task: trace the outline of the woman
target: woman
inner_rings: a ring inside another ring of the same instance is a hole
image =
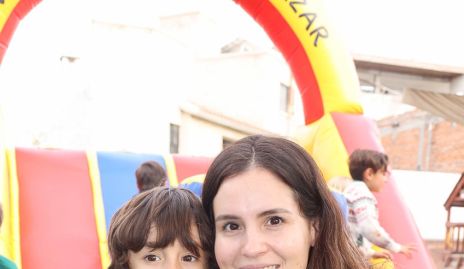
[[[216,261],[221,269],[281,269],[285,268],[298,269],[355,269],[368,268],[362,256],[352,243],[348,234],[340,211],[335,200],[327,187],[315,162],[300,146],[286,139],[257,135],[247,137],[228,147],[215,158],[206,175],[202,195],[203,206],[213,225],[214,250]]]
[[[137,195],[119,209],[113,217],[111,221],[108,237],[108,243],[111,260],[110,269],[140,269],[149,268],[170,269],[174,268],[183,269],[205,269],[212,258],[205,249],[211,249],[211,233],[210,226],[199,199],[190,191],[183,189],[171,189],[167,187],[157,187]]]

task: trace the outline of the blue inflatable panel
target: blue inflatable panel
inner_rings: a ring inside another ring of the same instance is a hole
[[[105,213],[106,227],[108,231],[111,219],[114,213],[126,202],[138,193],[135,175],[135,172],[141,163],[150,160],[158,162],[166,170],[164,159],[162,155],[137,154],[131,153],[99,152],[97,152],[97,156],[100,176],[101,180],[102,195]]]
[[[182,188],[187,189],[194,193],[194,194],[200,198],[201,198],[203,183],[201,182],[184,182],[179,185],[179,188]]]

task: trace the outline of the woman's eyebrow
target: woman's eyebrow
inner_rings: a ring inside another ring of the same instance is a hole
[[[276,208],[267,210],[264,211],[259,213],[258,216],[258,217],[262,217],[277,214],[289,214],[293,213],[289,210],[284,208]],[[215,222],[229,220],[237,220],[241,219],[237,216],[228,214],[222,214],[224,215],[220,215],[215,218]]]
[[[215,222],[229,220],[237,220],[240,218],[234,215],[226,214],[223,215],[220,215],[215,218]]]
[[[293,213],[290,210],[282,208],[276,208],[274,209],[266,210],[258,214],[258,218],[259,217],[267,216],[277,214],[282,214],[282,213],[286,214]]]

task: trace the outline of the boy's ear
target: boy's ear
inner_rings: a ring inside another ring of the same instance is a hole
[[[373,169],[371,168],[367,168],[363,173],[363,180],[370,180],[373,176],[375,174]]]

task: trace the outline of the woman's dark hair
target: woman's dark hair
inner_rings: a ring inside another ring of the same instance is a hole
[[[308,249],[309,257],[307,268],[316,269],[356,269],[367,268],[364,258],[353,243],[348,233],[338,205],[328,188],[315,162],[304,149],[295,143],[283,138],[255,135],[241,139],[222,151],[215,159],[209,168],[204,181],[202,197],[203,206],[212,224],[214,223],[213,201],[222,183],[229,178],[240,174],[252,168],[258,167],[266,169],[274,174],[293,190],[295,199],[303,216],[310,221],[316,224],[316,235],[314,247]],[[215,236],[214,225],[213,226],[213,236]]]
[[[148,161],[141,164],[137,169],[135,173],[138,188],[140,192],[146,191],[155,187],[163,186],[166,182],[167,177],[165,171],[161,165],[154,161]]]
[[[363,149],[358,149],[353,151],[349,158],[349,170],[353,180],[363,181],[363,175],[365,171],[369,168],[371,168],[375,174],[379,170],[386,171],[389,163],[389,160],[387,155],[381,152],[373,150]]]
[[[108,235],[108,243],[111,260],[110,269],[129,269],[128,264],[128,251],[139,252],[143,247],[147,246],[154,249],[166,247],[178,240],[180,244],[197,256],[200,256],[200,248],[205,251],[205,261],[209,264],[212,258],[207,250],[212,248],[212,236],[208,218],[205,214],[201,205],[201,200],[188,190],[182,189],[173,189],[166,187],[159,187],[143,192],[137,195],[119,209],[112,218]],[[200,244],[197,243],[192,235],[192,228],[195,224],[199,234]],[[156,239],[152,242],[147,242],[150,232],[153,228],[156,232]]]

